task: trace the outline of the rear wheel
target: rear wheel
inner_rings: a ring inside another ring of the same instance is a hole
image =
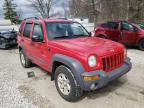
[[[31,66],[31,62],[26,56],[23,51],[24,50],[20,50],[20,60],[23,67],[28,68]]]
[[[140,50],[144,51],[144,39],[142,39],[139,43],[138,45]]]
[[[63,66],[59,66],[56,70],[55,73],[55,83],[57,90],[59,93],[65,100],[70,101],[74,101],[78,100],[83,93],[79,86],[78,86],[77,82],[74,77],[70,69],[65,66],[61,65]]]

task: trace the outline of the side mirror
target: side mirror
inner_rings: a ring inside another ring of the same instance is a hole
[[[135,32],[138,32],[139,30],[136,26],[134,29]]]
[[[42,42],[42,40],[41,40],[39,35],[33,35],[32,37],[32,41],[35,42]]]

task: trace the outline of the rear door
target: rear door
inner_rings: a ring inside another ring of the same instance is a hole
[[[122,43],[131,44],[135,43],[135,42],[137,35],[136,27],[133,25],[127,22],[122,22],[121,25],[121,41]]]
[[[22,39],[24,26],[25,24],[25,22],[23,21],[20,26],[19,31],[17,35],[18,35],[17,38],[17,43],[20,43]]]
[[[106,33],[109,38],[110,39],[114,41],[118,41],[119,40],[120,32],[119,27],[119,23],[117,22],[108,22],[107,24]]]
[[[23,36],[21,39],[22,44],[23,42],[25,54],[29,57],[30,57],[31,47],[30,49],[31,39],[30,38],[31,36],[32,24],[33,26],[32,22],[27,22],[25,25],[24,29]]]
[[[47,70],[48,70],[48,64],[50,63],[49,60],[49,50],[47,49],[47,45],[46,38],[43,28],[43,26],[41,22],[35,22],[34,25],[32,35],[32,37],[37,35],[40,36],[40,37],[42,41],[40,42],[36,42],[32,41],[32,38],[31,41],[31,46],[30,44],[31,50],[31,56],[33,61],[40,66]]]

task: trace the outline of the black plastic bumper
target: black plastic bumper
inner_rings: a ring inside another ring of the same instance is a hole
[[[13,40],[9,40],[6,42],[0,42],[0,48],[5,49],[5,48],[9,48],[10,46],[17,45],[17,40],[15,39],[11,39]]]
[[[85,72],[81,74],[83,76],[81,77],[86,76],[93,76],[98,75],[101,77],[97,80],[87,81],[83,80],[83,85],[82,89],[86,91],[88,91],[95,90],[104,86],[109,83],[109,82],[118,78],[125,74],[129,71],[131,70],[132,65],[130,61],[130,58],[127,58],[125,61],[124,65],[123,65],[120,67],[108,73],[104,72],[103,70],[99,70],[91,72]]]

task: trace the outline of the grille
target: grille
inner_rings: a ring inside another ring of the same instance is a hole
[[[5,40],[4,38],[0,38],[0,44],[1,44],[6,41]]]
[[[107,72],[108,72],[117,68],[118,67],[120,67],[124,62],[124,53],[117,53],[119,54],[110,55],[112,56],[107,56],[103,58],[102,57],[103,70]]]

